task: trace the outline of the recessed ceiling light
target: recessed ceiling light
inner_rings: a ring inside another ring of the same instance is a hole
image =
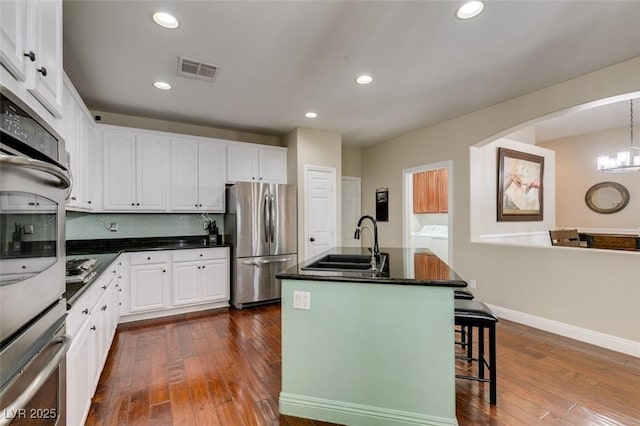
[[[317,118],[317,113],[313,112],[307,112],[306,114],[305,112],[305,117],[308,118]]]
[[[367,75],[360,75],[355,80],[357,84],[363,85],[370,84],[373,80],[373,78],[371,76]]]
[[[153,83],[153,86],[159,89],[164,90],[170,90],[172,86],[169,84],[165,82],[159,81]]]
[[[173,16],[167,13],[163,12],[157,12],[152,15],[153,21],[157,24],[165,28],[174,29],[178,27],[179,23],[177,19]]]
[[[475,0],[469,1],[465,3],[457,10],[456,15],[459,19],[463,19],[463,20],[472,18],[478,15],[483,11],[484,7],[484,3],[482,1]]]

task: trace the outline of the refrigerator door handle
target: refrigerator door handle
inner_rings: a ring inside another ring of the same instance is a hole
[[[266,193],[264,197],[263,212],[263,223],[265,238],[265,243],[269,243],[269,226],[270,222],[269,213],[267,208],[268,196]]]
[[[273,193],[270,197],[270,232],[271,236],[270,239],[272,244],[274,241],[274,235],[275,231],[274,218],[275,214],[274,213],[274,196]]]
[[[270,260],[247,260],[242,262],[242,264],[247,265],[259,266],[262,265],[276,263],[285,263],[290,261],[294,259],[292,257],[288,257],[286,258]]]

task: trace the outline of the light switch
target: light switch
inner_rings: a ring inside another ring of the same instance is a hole
[[[306,310],[310,310],[310,292],[304,291],[294,291],[293,298],[294,296],[293,305],[294,309]]]

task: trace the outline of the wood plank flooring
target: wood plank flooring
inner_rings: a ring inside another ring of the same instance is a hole
[[[307,425],[330,425],[322,422],[279,415],[278,398],[280,390],[280,310],[278,304],[255,308],[194,314],[120,326],[116,335],[90,409],[86,425]],[[456,380],[457,417],[460,425],[524,425],[541,424],[564,425],[640,425],[640,359],[610,351],[501,319],[497,329],[498,353],[498,404],[492,407],[488,402],[488,384],[461,380]],[[468,368],[465,361],[456,361],[460,372]]]

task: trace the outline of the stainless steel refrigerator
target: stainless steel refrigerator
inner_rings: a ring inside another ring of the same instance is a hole
[[[231,302],[238,310],[247,305],[279,300],[281,295],[281,283],[274,277],[277,272],[297,264],[297,214],[295,186],[289,185],[246,182],[227,187],[226,198],[227,205],[224,220],[225,233],[232,244]]]

